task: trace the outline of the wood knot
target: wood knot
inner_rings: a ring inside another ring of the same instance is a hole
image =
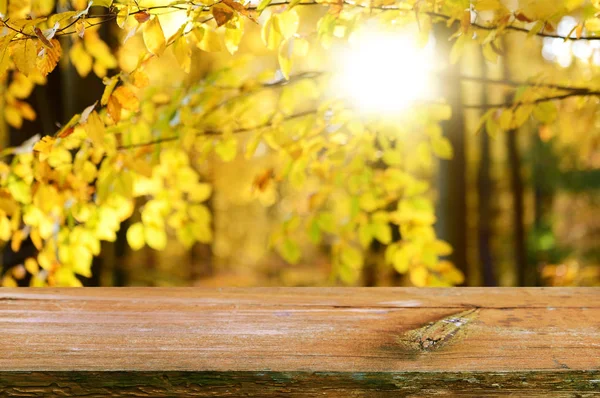
[[[451,315],[416,329],[406,332],[404,336],[400,339],[403,344],[416,351],[427,352],[436,350],[446,345],[451,341],[456,340],[460,332],[466,330],[466,325],[478,317],[478,309],[472,309],[466,311]]]

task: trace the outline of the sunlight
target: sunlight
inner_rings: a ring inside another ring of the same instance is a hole
[[[342,56],[340,79],[338,83],[343,93],[359,110],[368,112],[389,113],[404,110],[413,102],[431,98],[433,90],[430,77],[434,60],[434,44],[432,40],[423,48],[419,48],[414,39],[414,35],[394,33],[368,32],[352,38],[349,46]]]

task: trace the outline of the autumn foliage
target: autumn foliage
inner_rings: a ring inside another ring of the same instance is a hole
[[[439,96],[388,117],[361,113],[356,106],[326,87],[335,77],[336,66],[326,66],[327,54],[360,30],[375,25],[386,31],[409,29],[420,43],[426,44],[437,26],[450,28],[452,45],[448,61],[458,62],[466,46],[477,43],[490,63],[502,59],[504,36],[512,32],[530,40],[561,37],[554,31],[561,17],[583,7],[583,18],[566,40],[596,40],[600,31],[599,3],[578,1],[519,1],[518,9],[510,9],[499,0],[339,1],[302,0],[243,3],[232,0],[182,0],[170,2],[125,0],[61,1],[0,1],[0,75],[5,83],[2,116],[14,129],[37,115],[25,100],[63,60],[69,60],[80,76],[96,75],[105,85],[104,93],[94,104],[87,104],[53,135],[33,137],[17,147],[3,149],[0,165],[0,239],[17,251],[24,239],[30,238],[39,252],[23,263],[33,286],[78,286],[78,276],[91,276],[92,257],[100,255],[101,241],[114,241],[124,220],[132,219],[125,235],[131,248],[165,249],[170,233],[186,247],[213,239],[211,208],[207,204],[214,190],[198,169],[211,156],[228,163],[239,157],[250,159],[267,150],[276,160],[255,178],[251,192],[268,206],[273,204],[277,187],[284,187],[303,203],[293,208],[272,235],[270,245],[289,263],[299,262],[303,253],[297,237],[306,236],[315,244],[325,244],[330,252],[333,274],[343,283],[354,284],[375,241],[382,246],[383,261],[418,286],[443,286],[463,283],[463,274],[445,258],[453,248],[435,236],[435,197],[431,182],[436,170],[436,159],[452,159],[453,149],[439,124],[452,118],[451,107]],[[486,105],[480,125],[486,135],[514,129],[531,120],[548,129],[557,120],[557,101],[570,99],[583,100],[599,94],[593,87],[582,87],[533,75],[513,86],[506,100]],[[180,73],[194,73],[194,53],[240,52],[245,40],[259,41],[272,61],[260,63],[248,56],[191,80],[185,86],[154,89],[157,83],[146,70],[159,57],[174,56]],[[104,42],[97,28],[109,25],[121,30],[121,43],[140,35],[146,48],[133,68],[123,69],[110,46]],[[5,270],[2,284],[15,285],[18,274]],[[173,12],[180,17],[169,22],[169,34],[165,18]]]

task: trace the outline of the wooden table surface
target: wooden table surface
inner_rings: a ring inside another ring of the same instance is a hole
[[[428,396],[432,394],[474,396],[512,394],[528,396],[600,396],[600,288],[462,288],[440,289],[394,288],[234,288],[213,289],[185,288],[119,288],[29,289],[0,289],[0,396],[161,396],[320,395],[348,396],[354,394],[402,396]]]

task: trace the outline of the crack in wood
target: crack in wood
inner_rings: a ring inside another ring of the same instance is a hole
[[[399,341],[415,351],[426,352],[436,350],[447,345],[452,341],[454,341],[460,332],[463,332],[468,324],[478,317],[478,309],[474,308],[466,311],[451,315],[430,323],[417,329],[408,331]]]

